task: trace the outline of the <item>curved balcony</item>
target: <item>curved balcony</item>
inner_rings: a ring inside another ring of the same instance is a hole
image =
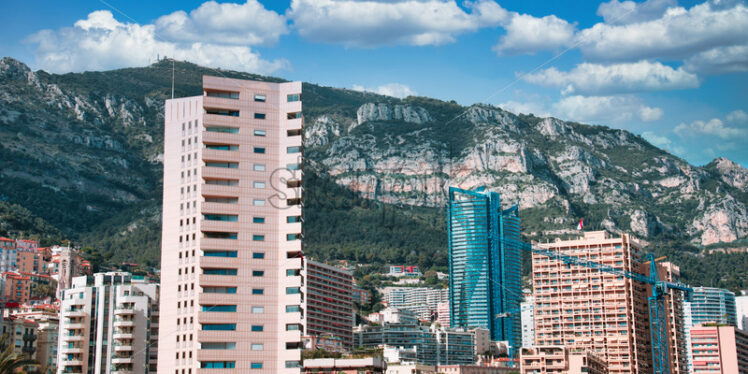
[[[113,324],[114,327],[134,327],[135,325],[135,321],[133,320],[115,320]]]
[[[131,307],[119,307],[114,310],[114,314],[117,315],[134,315],[135,313],[134,309]]]
[[[133,346],[131,345],[123,345],[117,344],[115,345],[114,346],[114,351],[117,352],[132,352],[133,350]]]

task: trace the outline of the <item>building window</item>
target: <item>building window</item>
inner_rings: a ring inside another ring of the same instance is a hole
[[[203,287],[203,292],[206,293],[212,293],[231,294],[236,294],[238,288],[234,287]]]
[[[287,147],[287,153],[289,154],[300,153],[301,151],[301,147],[299,146],[290,146],[292,147]]]
[[[235,368],[235,362],[233,361],[201,361],[200,364],[201,364],[201,368],[206,369],[218,369]]]
[[[301,329],[300,326],[301,328],[300,324],[286,324],[286,330],[289,331],[297,331]]]
[[[258,288],[253,288],[252,290],[252,294],[255,295],[263,295],[264,293],[264,289]]]
[[[205,164],[206,167],[224,168],[237,169],[239,164],[236,162],[216,162],[206,161]]]
[[[264,113],[254,113],[254,119],[264,119],[266,118],[266,114]]]
[[[288,94],[287,97],[287,102],[297,102],[301,100],[301,94]]]
[[[236,346],[236,343],[232,342],[206,342],[201,344],[200,348],[202,349],[213,350],[217,349],[224,350],[234,350]]]
[[[301,240],[301,234],[287,234],[287,241]]]
[[[287,114],[287,119],[291,120],[292,119],[298,119],[302,117],[302,113],[300,112],[290,112],[288,113]]]
[[[252,325],[251,327],[251,331],[254,332],[260,332],[264,331],[264,326],[262,325]]]
[[[206,93],[208,97],[228,98],[231,99],[239,99],[239,92],[231,92],[211,91],[206,92]]]
[[[265,238],[264,235],[253,235],[253,241],[264,241]]]
[[[253,270],[252,272],[252,276],[257,277],[263,277],[264,275],[264,271],[260,270]]]
[[[232,151],[236,151],[240,150],[238,145],[224,144],[205,144],[205,148],[208,149],[213,150]]]
[[[297,223],[301,222],[301,216],[288,216],[287,219],[287,223]]]
[[[300,276],[301,274],[301,270],[299,269],[287,269],[286,274],[288,276]]]
[[[250,368],[253,369],[262,369],[263,367],[263,363],[261,362],[252,362]]]
[[[288,170],[300,170],[300,164],[296,163],[290,163],[286,165],[286,166]]]
[[[252,343],[251,346],[251,350],[254,351],[260,351],[264,350],[264,345],[261,343]]]
[[[236,329],[236,324],[202,324],[202,330],[207,331],[235,331]]]
[[[206,109],[206,114],[227,116],[238,117],[239,117],[239,111],[233,110],[213,109]]]
[[[203,305],[202,307],[202,311],[205,312],[236,312],[237,310],[237,306],[235,305]]]
[[[300,368],[301,366],[301,365],[300,361],[286,361],[285,363],[285,367],[288,368]]]
[[[298,305],[287,305],[286,308],[286,312],[288,313],[292,313],[301,312],[301,307]]]
[[[239,128],[222,126],[207,126],[206,129],[207,132],[212,132],[229,133],[238,134],[240,129]]]
[[[253,259],[264,259],[265,257],[265,253],[263,252],[253,252]]]
[[[265,218],[263,217],[253,217],[253,223],[265,223]]]
[[[266,130],[254,130],[254,135],[256,136],[260,136],[262,137],[266,136]]]
[[[265,186],[265,182],[258,181],[254,181],[253,183],[253,187],[259,189],[264,189],[266,185]]]
[[[286,294],[291,295],[296,294],[300,294],[301,292],[300,287],[287,287],[286,290]]]
[[[263,164],[254,164],[253,166],[253,170],[256,171],[265,171],[266,169],[265,165]]]
[[[208,275],[221,275],[236,276],[237,274],[237,269],[222,269],[218,268],[220,269],[203,269],[203,274]]]
[[[255,94],[254,97],[254,101],[257,102],[266,102],[266,95],[262,94]]]
[[[210,221],[222,221],[237,222],[238,220],[238,215],[228,215],[208,214],[204,214],[204,219]]]
[[[266,153],[266,148],[262,147],[254,147],[254,153],[258,154],[262,154]]]
[[[264,312],[264,307],[262,306],[252,306],[251,310],[253,314],[263,314]]]
[[[236,258],[238,254],[238,252],[237,251],[217,250],[203,250],[203,255],[207,257],[223,257]]]
[[[256,206],[264,206],[265,204],[265,200],[263,199],[253,199],[253,205]]]
[[[205,238],[214,239],[220,239],[237,240],[238,236],[238,233],[234,232],[204,232],[204,236]]]

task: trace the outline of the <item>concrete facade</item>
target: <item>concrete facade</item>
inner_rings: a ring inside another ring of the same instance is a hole
[[[111,374],[134,373],[155,373],[158,349],[159,319],[158,311],[159,293],[159,284],[151,283],[148,279],[121,272],[111,272],[73,278],[71,288],[64,290],[60,308],[59,338],[57,362],[58,366],[57,373],[102,373]]]
[[[607,363],[609,372],[619,374],[648,374],[652,371],[647,294],[648,287],[630,279],[580,266],[568,266],[562,262],[534,253],[532,257],[535,306],[535,343],[540,346],[565,346],[591,352]],[[603,263],[630,272],[640,272],[640,246],[625,234],[619,237],[612,237],[603,231],[584,233],[583,238],[539,244],[540,247],[556,250],[565,255],[579,258],[588,261]]]
[[[716,324],[700,324],[691,328],[691,343],[693,355],[693,374],[748,374],[748,333],[731,326],[720,326]]]
[[[608,369],[606,363],[600,358],[588,351],[578,350],[571,350],[567,347],[559,346],[538,346],[530,348],[522,348],[520,356],[520,373],[523,374],[555,373],[560,374],[578,374],[582,373],[595,374],[608,374]]]
[[[351,349],[353,342],[352,331],[355,321],[353,306],[352,288],[353,286],[352,273],[338,268],[307,259],[304,270],[305,305],[304,328],[305,335],[324,336],[332,336],[340,338],[345,349]]]
[[[299,373],[304,296],[302,289],[301,156],[302,149],[301,82],[274,83],[203,76],[203,96],[166,100],[165,109],[164,179],[161,276],[164,291],[161,301],[162,330],[158,368],[159,373],[172,374],[244,372]]]
[[[525,296],[525,300],[521,304],[521,312],[522,332],[522,347],[530,347],[535,345],[534,311],[534,298],[531,296]]]
[[[417,318],[428,321],[437,314],[438,304],[449,301],[449,289],[438,289],[423,287],[386,287],[382,289],[383,301],[390,307],[405,310],[409,310],[414,312]]]

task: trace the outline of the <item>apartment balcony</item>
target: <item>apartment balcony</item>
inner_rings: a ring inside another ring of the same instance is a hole
[[[73,342],[76,341],[83,341],[85,337],[85,336],[81,334],[82,335],[63,335],[62,338],[63,341]]]
[[[78,359],[75,359],[71,360],[63,360],[62,362],[62,366],[81,366],[85,363],[82,360]]]
[[[226,97],[211,96],[203,95],[203,107],[208,108],[213,108],[229,110],[238,110],[239,106],[240,100]]]
[[[74,318],[81,317],[86,317],[88,313],[82,310],[71,311],[70,310],[63,312],[63,314],[64,317]]]
[[[228,126],[239,127],[242,120],[246,121],[246,118],[239,119],[242,117],[227,116],[225,115],[209,114],[203,114],[203,124],[206,126],[210,125],[223,126]],[[208,132],[203,131],[203,138]],[[227,134],[230,135],[237,135],[235,134]],[[214,132],[210,134],[215,134]]]
[[[198,323],[238,323],[238,313],[218,312],[198,312]]]
[[[201,192],[203,195],[210,196],[238,197],[241,191],[238,186],[217,185],[211,184],[203,184]],[[217,204],[221,206],[226,205],[231,205],[229,204]],[[202,210],[205,212],[205,209]],[[211,203],[216,204],[218,203]]]
[[[239,214],[240,210],[240,206],[238,203],[232,204],[225,203],[207,202],[203,202],[201,205],[201,212],[204,214],[211,214],[209,213],[218,214]],[[209,196],[214,196],[205,192],[204,191],[204,195]],[[224,195],[218,195],[221,196],[226,196]],[[230,195],[226,197],[231,197]]]
[[[200,267],[213,268],[236,267],[237,262],[237,258],[223,257],[218,257],[204,256],[200,258]]]
[[[134,336],[132,333],[126,332],[117,332],[112,335],[112,336],[114,340],[132,340]]]
[[[133,362],[133,358],[131,357],[112,357],[111,361],[113,362],[111,363],[116,365],[119,364],[132,364]]]
[[[205,160],[225,162],[240,162],[240,152],[237,150],[220,150],[204,148],[202,154],[202,159]],[[210,142],[204,141],[205,143],[210,144],[214,144],[214,142]],[[235,139],[232,143],[236,144],[237,142]],[[220,144],[229,144],[227,143],[217,143]]]
[[[224,221],[217,221],[201,220],[201,231],[210,231],[233,232],[238,232],[241,228],[241,224],[237,221],[238,222]]]
[[[199,282],[200,286],[233,287],[238,286],[239,281],[236,276],[211,275],[201,274],[199,276]]]
[[[133,315],[135,314],[135,310],[131,307],[117,307],[116,309],[115,307],[114,314],[117,315]]]
[[[64,326],[64,329],[71,330],[82,330],[85,326],[85,324],[81,323],[71,323]]]
[[[135,321],[133,320],[115,320],[113,324],[113,325],[115,328],[120,327],[134,327],[135,325]]]
[[[203,178],[226,179],[237,179],[242,176],[242,172],[237,168],[229,168],[211,167],[203,166],[201,169],[201,174]]]
[[[116,369],[112,371],[109,372],[112,374],[131,374],[135,373],[131,370],[129,369]],[[155,374],[155,371],[154,372]]]
[[[129,344],[115,344],[114,347],[114,351],[117,352],[132,352],[133,350],[133,346]]]
[[[65,346],[62,349],[62,353],[65,354],[79,354],[84,352],[84,349],[81,347],[74,347],[72,348]]]

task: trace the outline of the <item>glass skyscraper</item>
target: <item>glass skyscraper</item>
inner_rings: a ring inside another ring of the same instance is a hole
[[[493,192],[484,192],[482,187],[473,191],[449,187],[448,226],[450,281],[449,295],[450,299],[450,318],[452,327],[473,328],[479,327],[489,329],[491,333],[491,339],[495,341],[507,341],[512,351],[521,346],[520,304],[522,300],[520,264],[520,220],[516,206],[506,210],[501,209],[499,193]]]
[[[735,326],[737,325],[735,296],[733,292],[725,289],[706,287],[694,287],[691,305],[691,316],[693,325],[706,322],[713,322]]]

